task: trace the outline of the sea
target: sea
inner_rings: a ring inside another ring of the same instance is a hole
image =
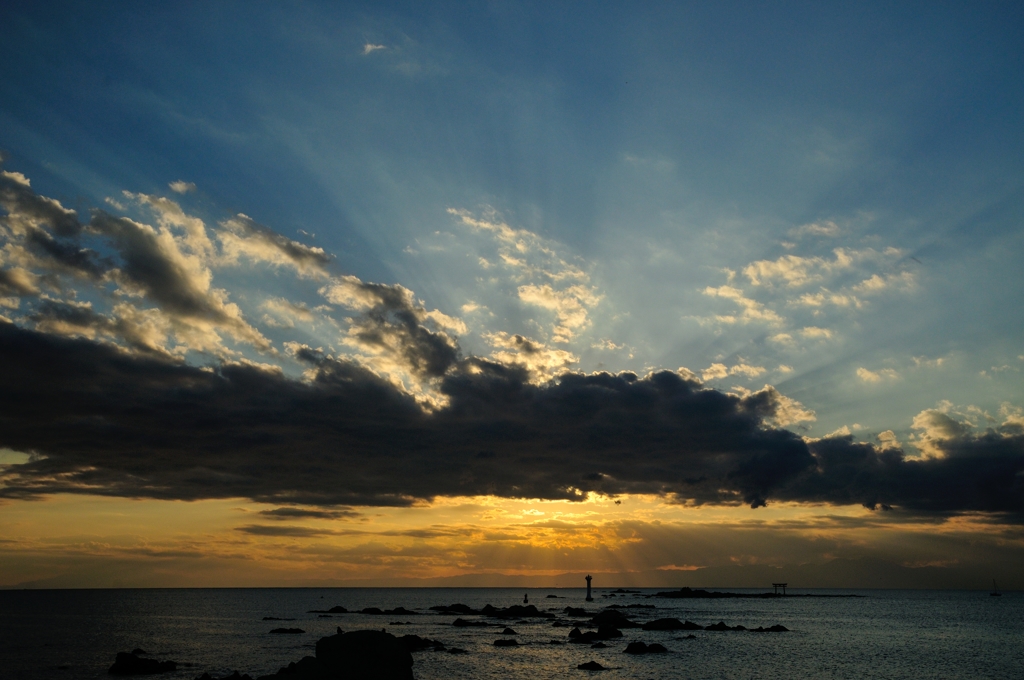
[[[664,599],[651,596],[659,589],[639,589],[625,593],[596,588],[593,602],[585,602],[583,589],[424,588],[293,588],[285,589],[0,590],[0,677],[18,680],[81,680],[105,678],[117,652],[142,648],[151,658],[176,660],[177,671],[150,677],[191,680],[207,672],[216,679],[237,670],[255,677],[271,673],[314,652],[315,641],[338,630],[383,629],[397,635],[414,634],[466,650],[465,655],[431,650],[414,652],[413,674],[418,680],[465,679],[539,680],[550,678],[720,678],[724,679],[815,678],[885,679],[1024,678],[1024,592],[1005,592],[999,598],[982,591],[874,590],[788,590],[789,594],[855,595],[859,597],[785,597],[761,599]],[[455,615],[432,612],[430,606],[460,603],[478,610],[488,603],[500,608],[523,603],[524,599],[566,621],[564,607],[582,607],[595,613],[616,604],[638,623],[668,616],[707,625],[719,622],[751,628],[781,624],[790,631],[778,633],[622,630],[624,637],[606,642],[606,648],[566,643],[571,627],[554,627],[551,620],[529,619],[498,621],[487,627],[454,627]],[[349,610],[406,608],[419,615],[337,614],[327,618],[312,612],[341,605]],[[663,644],[668,653],[635,656],[622,652],[630,641]],[[594,660],[609,670],[583,671],[576,666]],[[498,638],[516,638],[519,647],[495,647]],[[278,627],[300,628],[301,634],[270,634]],[[629,608],[631,604],[653,605],[657,608]],[[501,634],[507,625],[516,635]]]

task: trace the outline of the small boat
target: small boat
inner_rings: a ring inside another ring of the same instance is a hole
[[[993,589],[991,593],[990,591],[990,596],[996,597],[1001,596],[1001,593],[1000,593],[996,584],[996,582],[993,578]]]

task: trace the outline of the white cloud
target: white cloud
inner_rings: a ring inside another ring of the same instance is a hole
[[[726,365],[721,363],[714,363],[702,372],[701,376],[704,381],[723,378],[732,375],[741,375],[751,378],[755,378],[767,372],[766,368],[759,366],[753,366],[742,362],[726,368]]]
[[[826,220],[803,225],[790,229],[788,233],[790,237],[797,238],[804,236],[820,236],[835,237],[840,234],[840,229],[836,223],[832,221]]]
[[[387,45],[367,43],[363,47],[362,55],[367,55],[375,51],[387,49]]]
[[[173,191],[180,194],[184,194],[196,191],[196,185],[191,182],[187,182],[180,180],[169,182],[169,188]]]
[[[814,327],[805,327],[799,331],[802,336],[809,339],[819,339],[817,340],[831,339],[835,333],[831,330],[826,328]]]
[[[741,307],[742,311],[739,317],[729,316],[717,316],[716,320],[725,323],[760,321],[773,324],[782,323],[783,319],[776,313],[755,300],[745,297],[740,289],[726,285],[718,287],[707,287],[702,291],[706,296],[719,297],[731,300]]]
[[[893,369],[882,369],[878,371],[872,371],[863,367],[857,369],[856,374],[863,382],[870,383],[879,383],[885,380],[896,380],[900,375]]]

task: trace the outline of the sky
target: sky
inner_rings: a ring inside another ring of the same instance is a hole
[[[585,572],[613,586],[705,586],[891,587],[1024,588],[1024,110],[1024,10],[1019,3],[401,3],[11,3],[0,13],[0,587],[467,585],[579,586]]]

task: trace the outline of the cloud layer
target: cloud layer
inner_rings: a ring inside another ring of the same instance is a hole
[[[212,229],[167,198],[126,194],[138,207],[155,215],[156,226],[95,210],[87,222],[52,199],[38,196],[19,173],[2,172],[0,282],[8,316],[0,316],[0,446],[31,454],[28,463],[0,467],[0,496],[23,498],[63,492],[169,499],[240,498],[298,505],[404,505],[447,495],[581,500],[589,494],[660,494],[678,503],[763,505],[772,501],[850,504],[941,512],[977,511],[1024,514],[1024,429],[1015,409],[983,431],[944,412],[925,412],[914,423],[920,455],[908,455],[892,437],[873,445],[842,435],[811,441],[783,427],[815,416],[771,386],[729,394],[706,386],[690,370],[583,374],[568,371],[575,355],[519,335],[502,332],[487,335],[496,352],[489,358],[464,354],[457,340],[466,322],[427,307],[402,285],[371,283],[332,271],[332,258],[238,214]],[[554,315],[550,342],[564,342],[591,323],[586,311],[600,300],[584,272],[560,259],[532,234],[454,211],[465,224],[499,238],[502,262],[520,275],[519,298]],[[324,306],[270,296],[252,308],[266,312],[276,333],[318,323],[333,332],[329,348],[313,347],[296,334],[275,344],[214,280],[215,274],[244,264],[294,273],[297,282],[313,282]],[[834,260],[779,259],[745,273],[753,286],[803,284],[857,259],[882,253],[836,251]],[[728,285],[704,292],[736,301],[747,318],[765,320],[770,311]],[[763,366],[715,364],[705,371],[705,380],[736,374],[760,376]]]

